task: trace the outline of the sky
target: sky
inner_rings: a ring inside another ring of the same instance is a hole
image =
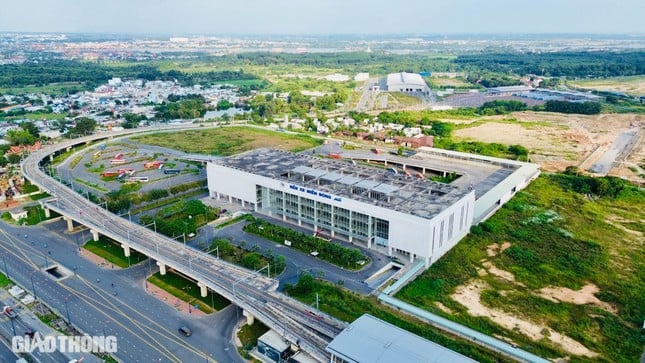
[[[0,5],[0,31],[21,32],[116,33],[165,34],[173,35],[194,34],[214,35],[221,34],[452,34],[479,33],[630,33],[645,34],[645,0],[370,0],[114,0],[1,0]]]

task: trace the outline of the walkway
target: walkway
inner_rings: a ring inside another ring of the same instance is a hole
[[[384,294],[380,294],[378,299],[384,303],[400,309],[409,314],[424,320],[437,327],[443,330],[468,339],[471,339],[474,343],[502,353],[523,362],[540,363],[550,363],[550,361],[515,347],[505,342],[474,330],[427,311]]]

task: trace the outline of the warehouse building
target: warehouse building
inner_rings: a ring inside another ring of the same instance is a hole
[[[214,198],[227,198],[232,203],[239,203],[260,213],[309,228],[316,233],[360,243],[391,255],[395,252],[408,256],[410,260],[422,259],[427,267],[453,247],[469,230],[472,224],[475,207],[475,194],[473,188],[460,188],[456,186],[434,182],[423,176],[397,172],[392,170],[357,165],[346,161],[327,159],[269,149],[258,149],[207,164],[209,195]]]
[[[430,93],[430,89],[427,84],[419,74],[413,73],[400,72],[400,73],[387,74],[386,83],[386,89],[390,92],[400,92],[420,96],[428,96]]]

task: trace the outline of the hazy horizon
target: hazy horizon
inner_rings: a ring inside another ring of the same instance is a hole
[[[469,35],[484,34],[493,35],[544,34],[641,35],[645,33],[642,17],[645,12],[645,0],[623,0],[610,6],[598,0],[543,0],[539,4],[508,0],[491,0],[484,3],[478,0],[407,0],[381,3],[363,0],[275,0],[271,1],[245,0],[229,3],[214,2],[207,0],[138,0],[113,0],[109,2],[79,2],[75,0],[6,0],[0,18],[0,32],[62,33],[154,35],[244,35],[248,36],[269,35],[284,36],[365,35]]]

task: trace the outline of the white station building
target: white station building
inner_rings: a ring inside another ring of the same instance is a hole
[[[391,256],[394,251],[409,256],[410,260],[422,259],[427,267],[448,251],[469,232],[475,211],[475,190],[471,187],[461,188],[453,185],[434,182],[420,174],[396,173],[392,170],[357,165],[346,161],[328,159],[270,149],[258,149],[209,163],[207,167],[209,195],[214,198],[228,198],[230,203],[239,203],[260,213],[294,223],[331,237],[345,239],[351,242],[364,242],[368,248],[377,248]]]
[[[419,74],[413,73],[399,72],[401,73],[396,73],[388,74],[386,78],[386,85],[387,91],[394,92],[399,92],[417,95],[424,95],[426,96],[430,94],[430,88]]]

